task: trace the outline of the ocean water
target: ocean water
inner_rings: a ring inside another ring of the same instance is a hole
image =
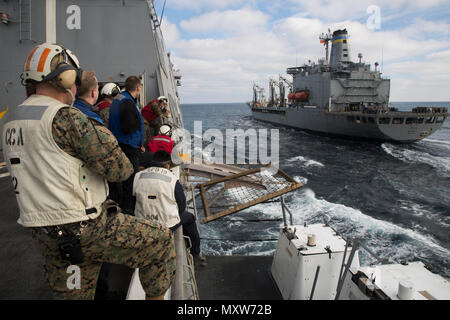
[[[286,203],[293,213],[294,224],[330,222],[331,226],[347,238],[358,238],[376,254],[395,263],[421,261],[435,272],[450,280],[450,119],[446,120],[441,129],[426,139],[412,144],[374,143],[319,136],[293,129],[285,128],[253,120],[249,109],[245,103],[229,104],[182,104],[184,127],[193,134],[195,121],[202,121],[202,131],[219,128],[225,137],[225,129],[279,129],[279,167],[300,182],[306,183],[304,187],[285,196]],[[272,255],[276,248],[276,241],[282,222],[278,220],[282,217],[280,202],[261,204],[224,218],[200,226],[203,253],[209,255]],[[403,110],[409,110],[414,106],[428,105],[450,107],[450,102],[392,102],[393,106]],[[366,265],[376,261],[370,256],[361,251],[361,263]],[[253,222],[258,219],[266,221]]]

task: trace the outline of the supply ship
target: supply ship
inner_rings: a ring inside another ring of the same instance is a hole
[[[292,213],[284,203],[283,195],[302,188],[303,184],[294,180],[280,169],[268,174],[262,169],[269,167],[244,168],[217,164],[207,165],[194,163],[183,164],[172,169],[180,178],[187,196],[188,207],[204,224],[266,201],[279,201],[283,224],[280,229],[277,248],[273,256],[208,256],[208,266],[201,268],[195,266],[189,252],[189,241],[183,237],[179,227],[174,235],[177,259],[176,277],[164,298],[178,300],[197,300],[327,299],[450,299],[450,285],[448,281],[426,269],[423,263],[395,264],[376,258],[383,264],[378,267],[364,267],[359,265],[358,250],[365,247],[356,239],[346,239],[332,228],[332,221],[311,225],[293,225]],[[1,96],[1,121],[8,121],[8,111],[21,103],[25,98],[25,90],[19,79],[27,54],[38,44],[44,42],[56,42],[74,51],[85,70],[95,70],[100,83],[115,82],[122,86],[128,75],[139,75],[144,85],[140,101],[141,107],[149,100],[161,95],[168,96],[174,125],[183,128],[177,88],[181,78],[179,71],[174,69],[164,45],[160,24],[161,18],[157,16],[153,0],[133,0],[121,1],[99,0],[69,1],[63,0],[17,1],[0,1],[0,35],[3,42],[0,58],[8,63],[3,63],[0,70]],[[7,167],[9,162],[0,152],[0,180],[2,221],[0,236],[0,271],[2,275],[0,283],[0,298],[5,299],[50,299],[52,295],[45,280],[42,255],[32,241],[29,231],[16,223],[19,211],[13,186]],[[127,299],[145,299],[138,275],[139,270],[116,266],[109,273],[109,290],[115,294],[106,298]],[[282,112],[296,107],[258,107],[263,110],[276,110],[282,118]],[[342,111],[348,115],[353,114],[355,121],[359,111]],[[385,82],[379,81],[380,91],[387,90]],[[107,53],[97,53],[96,48],[107,49]],[[445,113],[437,113],[432,117],[437,117]],[[327,111],[332,115],[338,111]]]
[[[359,62],[352,62],[350,56],[349,34],[346,29],[323,34],[319,37],[326,50],[326,57],[299,67],[292,67],[287,69],[287,74],[292,75],[292,82],[280,76],[279,82],[271,79],[269,85],[269,97],[266,101],[263,88],[254,84],[253,91],[253,100],[248,102],[254,119],[279,125],[295,128],[320,134],[372,140],[406,143],[414,142],[427,137],[438,130],[444,122],[448,115],[446,108],[426,106],[418,106],[407,112],[391,108],[389,103],[390,89],[390,79],[383,77],[378,63],[374,62],[374,69],[371,65],[362,62],[362,53],[358,54]],[[331,41],[331,54],[328,58],[329,46]],[[289,91],[286,100],[285,93],[287,87]]]

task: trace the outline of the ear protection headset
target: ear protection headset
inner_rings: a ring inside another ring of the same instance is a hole
[[[119,88],[117,87],[118,86],[114,87],[111,93],[112,98],[113,97],[116,97],[120,92]]]
[[[69,89],[75,84],[80,87],[81,81],[82,70],[74,68],[72,65],[67,64],[63,62],[58,64],[55,70],[42,79],[45,81],[52,81],[59,87],[63,89]]]
[[[25,64],[23,73],[21,76],[23,84],[30,80],[38,82],[43,82],[50,81],[60,88],[66,90],[71,88],[75,84],[81,84],[81,78],[82,72],[77,57],[69,50],[55,44],[44,43],[34,48],[29,55]],[[52,70],[53,61],[54,58],[61,60]]]

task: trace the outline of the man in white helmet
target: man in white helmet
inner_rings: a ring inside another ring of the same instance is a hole
[[[172,133],[172,128],[170,125],[166,124],[161,126],[158,135],[153,137],[148,144],[148,149],[149,147],[150,152],[155,153],[159,150],[164,150],[171,154],[174,146],[174,141],[171,137]]]
[[[161,126],[158,135],[151,138],[145,149],[144,153],[140,155],[140,168],[146,168],[150,166],[153,158],[153,154],[160,150],[165,150],[171,155],[174,147],[174,141],[171,137],[172,133],[172,127],[167,124]]]
[[[22,79],[25,85],[32,83],[35,89],[27,100],[11,110],[6,116],[2,134],[4,159],[8,166],[20,211],[19,224],[30,229],[34,239],[40,248],[45,260],[45,274],[56,299],[93,299],[99,271],[103,262],[125,265],[132,268],[140,268],[141,282],[148,298],[161,298],[169,287],[174,275],[175,259],[172,236],[168,229],[122,213],[116,203],[107,199],[108,193],[107,181],[123,181],[133,173],[133,166],[120,148],[115,138],[108,129],[72,106],[77,89],[75,83],[79,81],[80,69],[78,60],[72,52],[58,45],[44,43],[34,48],[27,58]],[[78,285],[73,285],[69,278],[73,276],[73,270],[77,270]]]
[[[117,84],[113,83],[107,83],[101,89],[99,101],[96,106],[97,112],[102,119],[106,127],[108,127],[109,115],[109,108],[114,99],[120,94],[120,88]]]

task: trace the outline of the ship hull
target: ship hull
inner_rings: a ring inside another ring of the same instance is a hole
[[[329,112],[323,109],[293,108],[251,108],[254,119],[261,121],[302,130],[323,135],[337,136],[380,141],[390,141],[404,143],[411,143],[425,138],[439,129],[447,116],[446,114],[432,115],[415,114],[408,112],[398,112],[371,114],[366,114],[359,112]],[[403,119],[403,123],[394,123],[393,119]],[[433,122],[427,124],[426,118],[432,118]],[[418,123],[409,119],[424,119]],[[412,123],[407,123],[407,119]]]

